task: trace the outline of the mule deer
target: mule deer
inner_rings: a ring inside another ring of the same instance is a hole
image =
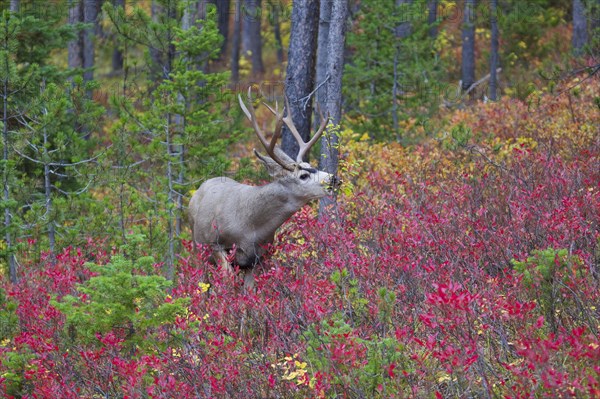
[[[189,210],[194,242],[211,245],[213,250],[213,261],[220,264],[228,271],[233,272],[232,263],[245,271],[245,286],[250,287],[254,284],[253,269],[264,254],[264,245],[273,242],[276,230],[297,211],[311,200],[318,199],[333,193],[340,183],[334,175],[315,169],[309,164],[303,161],[304,157],[322,135],[328,122],[328,118],[322,118],[322,123],[312,139],[305,143],[291,119],[289,103],[286,97],[284,109],[280,113],[276,102],[275,109],[265,104],[276,119],[275,131],[269,142],[259,127],[249,89],[247,108],[240,95],[238,97],[241,108],[251,122],[255,132],[266,151],[268,156],[263,155],[254,148],[254,153],[265,166],[273,181],[263,186],[252,186],[240,183],[226,177],[212,178],[203,183],[193,195],[189,204]],[[284,123],[298,142],[300,149],[295,161],[290,158],[276,145]],[[231,263],[227,253],[235,248],[235,257]]]

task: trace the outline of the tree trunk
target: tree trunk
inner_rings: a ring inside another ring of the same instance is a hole
[[[283,43],[281,34],[280,23],[281,6],[278,4],[274,4],[272,10],[272,22],[274,34],[275,42],[277,47],[276,50],[278,63],[281,64],[284,62],[284,56]]]
[[[465,4],[462,33],[462,74],[461,78],[462,82],[462,90],[464,91],[468,90],[475,80],[475,31],[474,14],[475,0],[465,0]]]
[[[288,63],[285,84],[285,94],[289,100],[291,116],[302,138],[306,141],[310,138],[312,106],[311,98],[307,98],[314,87],[317,33],[319,21],[319,0],[298,0],[293,3]],[[298,144],[285,125],[282,134],[282,149],[294,160],[299,150]]]
[[[590,26],[590,31],[592,35],[592,37],[598,37],[599,32],[596,31],[600,28],[600,0],[596,0],[596,2],[592,4],[592,10],[591,14],[592,16]]]
[[[348,13],[348,0],[333,0],[329,30],[329,41],[327,51],[328,55],[327,68],[327,74],[329,78],[327,85],[327,93],[326,110],[330,118],[330,122],[335,126],[339,125],[341,121],[342,101],[342,78],[344,66],[344,56],[346,29],[346,25]],[[321,141],[321,149],[320,168],[325,171],[332,174],[337,174],[339,153],[338,144],[339,140],[338,136],[328,131],[325,138]],[[329,206],[332,202],[331,198],[325,197],[320,201],[320,215],[324,215]]]
[[[319,25],[317,41],[317,50],[316,67],[315,98],[321,110],[325,113],[327,96],[327,70],[328,54],[329,32],[332,8],[332,1],[321,1],[320,4],[319,21]],[[315,130],[321,123],[319,112],[315,112],[314,120]]]
[[[211,0],[211,4],[212,3],[216,5],[217,13],[217,17],[218,29],[223,38],[221,49],[221,57],[226,53],[229,35],[229,15],[230,10],[231,2],[230,0]]]
[[[123,53],[119,45],[118,40],[115,35],[113,46],[114,45],[112,56],[112,69],[113,73],[117,73],[123,70],[123,66],[124,60]],[[125,9],[125,0],[112,0],[113,7],[121,7]]]
[[[8,57],[4,57],[5,65],[1,65],[4,73],[2,98],[3,100],[2,140],[3,154],[2,164],[3,186],[3,200],[5,204],[9,204],[11,197],[9,175],[10,171],[9,167],[10,151],[11,145],[9,133],[9,116],[8,112],[9,102],[9,85],[10,67]],[[9,278],[12,283],[16,283],[17,279],[16,260],[13,252],[13,244],[11,232],[13,223],[12,220],[11,210],[9,206],[5,205],[4,214],[4,243],[7,259],[9,274]],[[2,50],[9,54],[9,23],[5,23],[4,28],[6,29],[2,33]]]
[[[11,0],[10,3],[10,12],[14,13],[18,13],[20,7],[19,0]]]
[[[499,60],[499,37],[497,15],[497,0],[491,0],[490,3],[491,25],[491,43],[490,66],[490,72],[489,95],[490,100],[495,101],[497,100],[497,71]]]
[[[261,24],[262,17],[261,0],[245,0],[243,13],[244,21],[244,27],[245,39],[247,39],[247,44],[245,49],[249,54],[252,65],[252,74],[255,76],[260,75],[264,73],[264,67],[262,59],[262,47]]]
[[[82,47],[81,34],[78,30],[76,33],[76,37],[68,43],[68,68],[81,68],[83,65],[83,60]],[[83,22],[83,8],[81,0],[71,0],[69,10],[68,22],[72,25]]]
[[[438,0],[428,0],[428,24],[430,27],[428,31],[429,37],[436,40],[438,32],[438,28],[436,24],[437,20],[437,14]]]
[[[98,0],[83,0],[83,16],[84,22],[89,25],[82,31],[82,66],[84,69],[83,78],[85,82],[93,80],[94,56],[95,58],[94,40],[98,14]]]
[[[572,43],[573,51],[575,55],[582,55],[588,42],[587,17],[586,8],[583,0],[573,0],[573,24]]]
[[[410,20],[411,14],[410,7],[414,1],[410,0],[396,0],[396,6],[398,10],[400,17],[400,24],[396,27],[396,31],[395,33],[396,37],[400,39],[408,37],[412,33],[412,28]]]
[[[239,81],[239,66],[241,39],[241,0],[235,0],[234,7],[234,17],[233,26],[231,54],[231,77],[232,83],[237,84]]]
[[[346,20],[348,12],[348,5],[347,0],[333,0],[331,19],[329,34],[327,72],[329,79],[327,85],[327,93],[326,110],[330,117],[330,122],[335,125],[339,125],[341,120],[342,102],[342,79],[344,64],[344,52],[346,28]],[[337,135],[328,135],[329,140],[322,141],[321,161],[322,169],[330,173],[336,173],[338,161]]]
[[[164,63],[163,61],[164,57],[160,49],[155,47],[151,45],[149,49],[150,56],[151,60],[151,64],[150,69],[151,80],[158,81],[163,79],[164,75],[162,67]],[[164,11],[162,5],[156,0],[152,0],[151,7],[151,15],[154,22],[157,22]]]

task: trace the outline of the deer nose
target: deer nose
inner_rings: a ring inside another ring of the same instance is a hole
[[[337,189],[341,186],[342,182],[342,180],[338,177],[336,175],[332,175],[330,179],[329,186],[333,189]]]

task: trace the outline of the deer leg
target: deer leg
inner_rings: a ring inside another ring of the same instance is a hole
[[[231,275],[234,271],[232,266],[229,262],[227,258],[227,253],[223,250],[215,250],[214,253],[215,262],[216,264],[221,266],[221,268]]]
[[[254,287],[255,282],[254,275],[254,268],[252,267],[253,268],[248,268],[244,270],[244,289],[247,291],[252,290]]]

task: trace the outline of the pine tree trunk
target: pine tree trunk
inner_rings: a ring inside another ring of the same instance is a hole
[[[16,260],[13,251],[13,238],[11,233],[13,225],[11,210],[8,205],[11,200],[10,169],[9,164],[11,151],[10,150],[12,144],[9,133],[9,102],[11,68],[8,56],[4,56],[4,64],[0,66],[3,70],[2,91],[2,103],[3,107],[2,122],[2,141],[3,155],[1,167],[2,169],[3,193],[2,199],[5,205],[4,212],[4,243],[8,266],[9,278],[12,283],[16,283],[17,279]],[[10,51],[10,32],[11,28],[8,21],[4,25],[4,31],[1,32],[2,38],[2,51],[9,55]]]
[[[81,68],[83,65],[82,42],[81,37],[81,33],[78,31],[76,37],[68,43],[68,68]],[[83,11],[82,0],[71,0],[69,10],[69,15],[68,22],[72,25],[83,22]]]
[[[462,90],[464,91],[468,90],[475,81],[475,31],[474,14],[475,0],[465,0],[465,4],[462,33],[462,73],[461,77],[462,83]]]
[[[89,25],[82,31],[82,66],[84,69],[83,78],[85,82],[93,80],[94,56],[95,58],[94,40],[98,14],[98,0],[83,0],[83,14],[84,22]]]
[[[489,95],[490,100],[495,101],[497,100],[497,71],[499,60],[499,37],[497,15],[497,0],[490,0],[491,28],[491,38],[490,61],[490,72]]]
[[[437,14],[438,0],[428,0],[428,24],[430,27],[428,32],[430,39],[436,39],[438,32],[438,28],[436,24],[437,20]]]
[[[346,25],[348,14],[348,4],[347,0],[333,0],[329,30],[329,34],[327,72],[329,79],[327,83],[327,92],[326,111],[330,117],[330,122],[334,125],[339,125],[341,121],[342,105],[342,78],[344,66],[344,57],[346,30]],[[321,149],[320,168],[325,171],[332,174],[337,174],[339,153],[338,144],[338,136],[334,134],[326,134],[326,136],[321,142]],[[325,197],[320,202],[320,216],[324,215],[332,202],[331,198]]]
[[[332,1],[321,1],[320,4],[319,21],[319,25],[317,41],[317,53],[316,64],[315,99],[319,106],[321,111],[325,112],[327,96],[327,70],[328,54],[329,32],[332,8]],[[314,128],[316,129],[321,123],[319,112],[314,112]]]
[[[278,63],[281,64],[284,62],[284,52],[280,26],[280,16],[281,10],[278,4],[274,4],[272,11],[272,22],[275,40],[277,48],[276,49]]]
[[[319,0],[298,0],[293,3],[289,51],[285,85],[285,94],[289,100],[291,116],[302,138],[307,141],[310,136],[311,125],[312,103],[310,98],[306,98],[314,87],[317,35],[319,20]],[[282,134],[282,148],[291,158],[295,159],[299,148],[296,141],[285,125]]]
[[[229,36],[229,16],[231,4],[231,0],[212,0],[211,2],[216,5],[217,11],[217,17],[218,29],[223,38],[223,42],[221,48],[221,57],[225,54],[227,49]]]
[[[587,17],[586,8],[583,0],[573,0],[573,26],[572,43],[573,51],[575,55],[582,55],[588,42]]]
[[[255,76],[264,74],[264,67],[262,59],[262,47],[261,24],[262,17],[261,0],[245,0],[243,13],[244,21],[244,27],[245,39],[247,40],[245,49],[249,54],[252,66],[252,74]]]
[[[241,13],[242,0],[234,0],[234,16],[233,25],[231,53],[231,77],[232,83],[237,84],[239,81],[239,64],[241,45],[241,30],[242,26]]]
[[[114,47],[112,55],[112,69],[113,73],[117,73],[123,70],[123,66],[124,60],[123,53],[115,36],[114,44],[113,42]],[[125,10],[125,0],[112,0],[113,7],[121,7]]]
[[[396,27],[396,31],[395,33],[396,37],[401,39],[407,37],[411,34],[412,30],[411,21],[410,23],[411,12],[409,9],[413,2],[412,0],[396,0],[396,6],[399,10],[400,18],[400,24]]]
[[[163,65],[164,55],[159,49],[154,47],[150,47],[149,52],[151,60],[151,64],[150,69],[151,80],[158,81],[164,79]],[[153,21],[157,22],[164,11],[162,5],[156,0],[152,0],[151,7],[151,14]]]

